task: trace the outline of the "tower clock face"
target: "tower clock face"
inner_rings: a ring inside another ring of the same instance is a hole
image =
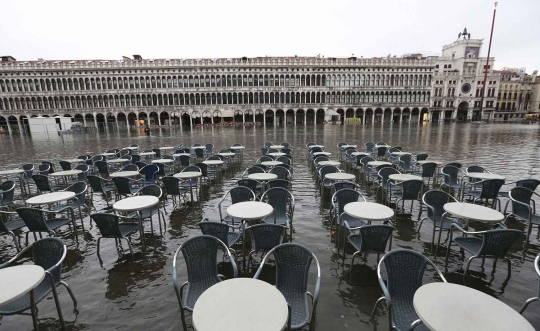
[[[466,83],[462,85],[461,89],[462,93],[468,94],[471,90],[471,85],[468,83]]]

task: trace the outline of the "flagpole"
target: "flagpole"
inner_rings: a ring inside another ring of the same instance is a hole
[[[483,85],[481,93],[481,99],[479,112],[480,114],[480,123],[482,120],[484,99],[486,91],[487,75],[489,71],[490,52],[491,50],[492,40],[494,28],[495,19],[496,15],[496,10],[498,2],[495,2],[494,5],[492,24],[489,43],[488,50],[488,52],[486,64],[484,70],[484,76]]]

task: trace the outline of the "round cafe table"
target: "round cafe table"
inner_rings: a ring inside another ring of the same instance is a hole
[[[110,164],[116,163],[120,163],[131,162],[130,160],[126,159],[119,159],[121,158],[117,159],[106,160],[107,163],[112,163]]]
[[[142,152],[137,155],[144,156],[153,156],[157,153],[153,152]]]
[[[236,203],[232,205],[227,208],[227,213],[230,217],[242,220],[247,220],[249,221],[262,219],[272,214],[274,210],[272,206],[266,203],[257,201],[249,201],[243,202]]]
[[[203,146],[194,146],[190,147],[190,149],[204,149],[207,147]]]
[[[337,161],[322,161],[318,162],[318,165],[323,166],[337,166],[341,165],[341,163]]]
[[[176,157],[185,156],[190,156],[190,154],[188,153],[176,153],[171,156],[178,158]]]
[[[350,154],[353,156],[368,156],[372,154],[365,152],[364,152],[354,152]]]
[[[224,161],[220,160],[208,160],[201,162],[208,165],[220,165],[224,164]]]
[[[164,164],[173,163],[174,161],[175,160],[167,159],[155,159],[157,160],[152,160],[152,163],[159,163]]]
[[[399,156],[410,155],[412,154],[408,152],[392,152],[391,155]]]
[[[483,180],[496,179],[500,179],[504,180],[506,178],[504,177],[496,174],[486,173],[475,172],[471,172],[466,174],[467,177],[479,179]]]
[[[129,197],[118,201],[113,204],[113,209],[124,213],[137,212],[138,216],[140,234],[142,246],[142,250],[145,251],[146,249],[144,234],[144,230],[142,218],[140,211],[147,208],[153,207],[159,203],[159,198],[154,196],[140,195],[142,196]]]
[[[228,148],[230,149],[234,149],[237,150],[235,149],[241,150],[246,148],[243,146],[232,146]]]
[[[264,161],[260,163],[263,164],[261,165],[272,167],[283,164],[283,162],[279,161]]]
[[[160,150],[171,150],[175,148],[176,147],[170,146],[166,146],[164,147],[159,147]]]
[[[446,203],[443,208],[446,212],[459,218],[469,221],[469,220],[490,223],[497,223],[502,222],[504,218],[503,214],[493,209],[483,206],[469,203],[457,202],[452,202],[450,203]]]
[[[279,145],[272,145],[271,144],[270,149],[280,149],[285,148],[285,146]]]
[[[287,154],[280,152],[273,152],[271,153],[266,154],[268,155],[276,157],[283,156],[284,156]]]
[[[43,280],[45,276],[44,268],[36,265],[20,265],[0,269],[0,284],[2,284],[2,291],[0,291],[0,305],[4,305],[18,299],[39,285]]]
[[[339,148],[343,149],[350,148],[350,147],[355,148],[357,148],[357,145],[344,145]]]
[[[389,162],[383,161],[372,161],[368,162],[369,167],[370,166],[377,167],[383,165],[393,165]]]
[[[323,148],[326,146],[322,145],[313,145],[308,147],[309,149],[316,148]]]
[[[277,175],[272,173],[254,173],[248,175],[248,179],[251,179],[259,181],[268,181],[270,180],[277,179]]]
[[[20,265],[0,269],[0,284],[2,284],[2,291],[0,291],[0,305],[4,305],[14,301],[22,297],[29,292],[33,291],[45,278],[45,272],[42,267],[35,265]],[[30,310],[34,326],[34,330],[38,330],[36,306],[32,306]]]
[[[414,175],[406,174],[391,174],[388,178],[397,182],[401,182],[409,180],[422,180],[422,177]]]
[[[107,153],[102,153],[101,155],[106,157],[110,156],[114,156],[117,154],[115,153],[108,152],[110,153],[105,152]]]
[[[19,175],[25,172],[24,171],[23,169],[13,169],[9,170],[4,170],[0,171],[0,176],[18,175]]]
[[[32,205],[41,205],[50,204],[62,201],[68,200],[75,197],[77,195],[73,192],[69,191],[58,191],[60,192],[55,192],[38,195],[30,198],[26,202],[27,204]]]
[[[202,176],[202,173],[197,171],[184,171],[186,172],[182,172],[174,174],[173,177],[185,180],[194,178],[198,178]],[[191,200],[192,202],[194,200],[192,187],[193,186],[189,185],[190,190],[190,194]]]
[[[75,158],[73,159],[66,159],[61,161],[63,161],[71,163],[85,163],[86,161],[82,159]]]
[[[354,180],[356,179],[355,175],[346,173],[329,173],[325,175],[325,179],[336,180]]]
[[[239,331],[281,331],[286,329],[288,318],[288,311],[286,299],[278,289],[266,282],[249,278],[235,278],[217,283],[209,288],[198,298],[193,311],[193,326],[196,331],[220,331],[232,329]],[[238,310],[243,313],[240,319],[237,314]]]
[[[348,215],[352,217],[358,218],[369,222],[374,221],[384,221],[392,219],[394,216],[394,210],[384,205],[372,202],[353,202],[345,205],[344,212]]]
[[[234,156],[237,154],[231,152],[225,152],[221,153],[216,154],[218,155],[227,157]]]
[[[328,156],[332,154],[333,153],[327,152],[317,152],[313,153],[314,156],[325,155],[323,156]]]
[[[74,169],[72,170],[68,170],[51,173],[48,175],[51,177],[61,177],[63,178],[66,185],[67,185],[68,181],[68,177],[77,175],[83,172],[80,170]]]
[[[117,172],[114,172],[109,174],[109,177],[133,177],[138,176],[141,174],[137,171],[121,171]]]
[[[531,331],[535,330],[531,324],[519,313],[498,299],[477,290],[465,286],[449,283],[430,283],[420,287],[414,295],[413,302],[414,309],[424,324],[432,331],[504,331],[508,330]]]
[[[124,149],[134,150],[138,150],[139,147],[131,146],[127,147]]]
[[[423,165],[421,164],[429,163],[433,163],[437,164],[437,166],[443,165],[444,163],[445,162],[434,160],[420,160],[422,161],[417,161],[416,164]]]

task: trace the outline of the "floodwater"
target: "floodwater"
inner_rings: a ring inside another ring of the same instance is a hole
[[[113,240],[101,240],[101,263],[96,253],[96,240],[100,234],[95,226],[91,230],[88,215],[84,220],[87,233],[86,241],[79,233],[80,244],[76,247],[74,239],[66,231],[59,234],[68,246],[68,253],[63,265],[63,278],[72,288],[79,302],[77,311],[73,310],[72,302],[64,288],[59,288],[59,295],[68,330],[182,330],[179,309],[173,288],[171,272],[174,252],[187,238],[201,234],[196,224],[204,217],[219,220],[218,202],[226,191],[234,186],[244,169],[255,162],[265,141],[288,142],[294,146],[294,178],[292,192],[296,202],[294,217],[294,242],[305,245],[314,252],[321,264],[322,282],[320,299],[317,311],[316,330],[387,330],[386,312],[380,309],[374,324],[369,322],[369,315],[375,302],[382,294],[376,278],[376,257],[357,259],[351,273],[349,266],[352,250],[348,248],[345,263],[336,253],[329,227],[329,193],[322,201],[307,163],[305,144],[312,141],[324,145],[337,159],[336,144],[341,141],[362,146],[365,142],[382,140],[411,152],[427,152],[432,160],[461,162],[465,165],[481,165],[494,173],[505,175],[508,182],[531,177],[538,178],[539,165],[540,132],[537,126],[514,124],[431,124],[405,123],[401,125],[349,126],[329,125],[268,128],[220,128],[199,130],[154,129],[150,137],[136,130],[93,134],[32,137],[4,135],[0,137],[1,168],[9,169],[30,162],[37,164],[44,160],[59,160],[83,154],[95,154],[109,148],[120,148],[136,143],[145,148],[183,144],[189,146],[194,143],[214,143],[216,150],[241,142],[246,148],[243,163],[228,170],[219,181],[204,185],[199,204],[174,210],[171,201],[166,204],[167,228],[163,236],[152,235],[146,223],[147,254],[141,254],[138,235],[134,237],[135,260],[131,261],[129,254],[120,257]],[[483,270],[478,262],[473,262],[467,285],[492,295],[517,310],[526,299],[535,295],[537,283],[533,262],[540,248],[534,231],[528,249],[523,251],[522,241],[515,245],[509,255],[512,262],[512,276],[506,283],[506,263],[499,263],[494,274],[492,261],[487,260]],[[425,222],[419,235],[414,231],[419,210],[416,203],[411,215],[407,204],[406,212],[397,215],[393,246],[413,249],[426,255],[444,271],[445,243],[436,258],[431,252],[431,224]],[[59,330],[55,306],[52,297],[38,305],[40,330]],[[5,316],[0,319],[1,330],[31,330],[32,325],[30,316]],[[447,280],[461,284],[462,273],[458,253],[451,254]],[[1,237],[0,259],[4,261],[16,253],[8,237]],[[524,316],[536,327],[540,329],[540,305],[532,304]],[[230,263],[220,261],[220,272],[231,277]],[[183,259],[179,258],[180,281],[186,281],[186,274]],[[96,208],[101,211],[107,206],[100,197],[94,197]],[[376,201],[371,190],[363,185],[363,192],[369,201]],[[272,282],[274,268],[268,266],[263,278]],[[522,224],[510,220],[509,227],[524,229]],[[316,269],[311,269],[310,288],[312,292]],[[426,272],[425,281],[433,280],[434,272]],[[251,274],[241,273],[241,277],[251,277]],[[244,318],[239,310],[238,318]],[[188,326],[192,320],[188,314]]]

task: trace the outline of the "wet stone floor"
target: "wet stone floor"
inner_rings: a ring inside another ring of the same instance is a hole
[[[431,124],[405,123],[400,125],[350,126],[331,125],[266,128],[163,129],[153,130],[149,137],[134,129],[104,133],[55,136],[0,136],[1,169],[12,169],[24,163],[38,164],[45,160],[55,161],[83,154],[97,154],[108,148],[120,148],[135,143],[144,148],[212,143],[216,150],[240,143],[246,147],[243,161],[227,169],[221,178],[203,185],[197,203],[175,209],[169,199],[166,204],[166,229],[161,237],[154,216],[154,234],[150,233],[149,224],[145,224],[147,252],[142,254],[138,234],[134,238],[135,258],[133,262],[124,243],[125,255],[120,253],[113,240],[101,240],[100,259],[96,253],[96,244],[99,233],[95,226],[91,227],[88,216],[84,217],[86,240],[79,234],[79,246],[68,231],[61,231],[59,236],[69,247],[63,266],[63,278],[72,288],[79,302],[76,312],[65,288],[59,288],[59,295],[68,330],[182,330],[179,309],[172,283],[172,264],[175,251],[182,242],[201,233],[196,224],[204,217],[219,221],[218,203],[227,190],[235,186],[244,169],[255,162],[265,141],[288,142],[294,146],[294,178],[292,188],[295,202],[293,242],[303,244],[315,253],[321,265],[322,283],[315,330],[388,330],[386,310],[380,309],[373,324],[368,318],[374,303],[382,295],[376,273],[376,256],[356,259],[354,266],[350,268],[352,249],[347,246],[345,261],[342,254],[337,255],[329,220],[330,193],[321,196],[306,158],[306,144],[313,141],[326,146],[325,150],[333,153],[332,159],[337,159],[337,143],[342,141],[361,146],[368,141],[384,141],[413,153],[427,152],[431,160],[482,166],[497,174],[504,175],[509,183],[521,178],[539,178],[540,132],[536,126],[515,124]],[[467,285],[493,296],[517,310],[525,300],[535,294],[537,283],[533,262],[540,249],[535,229],[530,244],[525,251],[521,239],[508,254],[513,264],[511,278],[507,280],[506,264],[500,262],[492,274],[493,262],[487,259],[482,269],[479,262],[472,265]],[[444,271],[445,242],[436,257],[431,251],[431,224],[425,222],[418,234],[416,230],[420,212],[419,205],[407,203],[405,209],[398,212],[395,223],[397,229],[393,236],[393,248],[408,248],[422,253],[433,261]],[[52,296],[38,305],[40,330],[56,330],[60,328]],[[5,316],[0,319],[0,330],[32,330],[30,316]],[[457,251],[450,256],[447,281],[462,284],[461,258]],[[8,237],[3,235],[0,239],[0,261],[5,261],[16,253]],[[540,305],[532,304],[524,316],[536,327],[540,329]],[[369,187],[362,182],[357,171],[357,182],[362,183],[362,191],[368,201],[380,201]],[[271,264],[264,269],[263,279],[273,283],[275,270]],[[229,262],[220,262],[219,271],[229,278],[233,274]],[[94,206],[99,210],[106,210],[107,206],[101,196],[94,196]],[[181,282],[187,279],[184,261],[178,258]],[[247,273],[240,257],[240,277],[252,277],[256,268]],[[311,266],[309,291],[313,291],[317,268]],[[523,224],[511,219],[508,227],[524,230]],[[425,281],[435,281],[434,272],[426,272]],[[473,228],[482,229],[482,224],[472,224]],[[237,318],[243,318],[240,310]],[[192,320],[188,314],[188,326]]]

